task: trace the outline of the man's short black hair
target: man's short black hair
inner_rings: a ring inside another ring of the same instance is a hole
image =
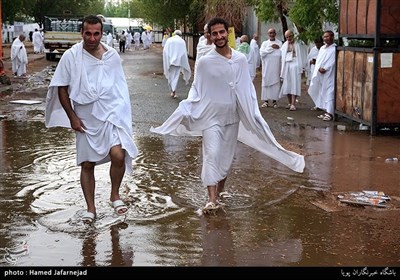
[[[212,34],[211,33],[211,27],[217,24],[223,24],[227,32],[229,28],[229,23],[224,19],[223,18],[215,17],[216,18],[212,18],[208,23],[208,33]]]
[[[101,25],[101,31],[103,31],[103,22],[101,18],[95,15],[89,15],[85,17],[84,18],[82,22],[82,31],[85,23],[90,24],[95,24],[100,23]]]

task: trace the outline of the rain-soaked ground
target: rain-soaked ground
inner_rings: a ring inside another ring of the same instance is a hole
[[[338,131],[335,123],[326,123],[314,117],[319,113],[312,112],[307,101],[301,101],[297,112],[289,112],[283,108],[262,110],[278,140],[284,146],[306,156],[306,171],[302,174],[297,174],[245,145],[239,144],[226,188],[233,196],[226,200],[225,211],[213,216],[203,216],[199,210],[206,203],[207,193],[200,180],[201,158],[201,138],[165,137],[149,133],[149,127],[161,124],[176,107],[181,98],[186,96],[189,85],[185,86],[181,79],[178,91],[179,99],[170,99],[166,80],[162,74],[161,52],[159,46],[147,51],[129,51],[122,55],[125,70],[131,94],[135,135],[140,154],[135,160],[133,173],[125,176],[121,192],[130,209],[125,218],[116,217],[108,203],[110,185],[107,164],[96,167],[96,197],[98,218],[93,226],[83,225],[78,216],[85,205],[79,182],[80,169],[75,164],[75,139],[72,131],[60,128],[46,129],[43,120],[45,93],[35,99],[43,103],[29,105],[11,104],[7,99],[0,102],[0,115],[7,116],[0,121],[0,195],[1,199],[0,226],[0,266],[248,266],[279,267],[332,266],[336,267],[365,266],[398,267],[400,263],[399,207],[400,187],[399,163],[385,163],[386,157],[400,157],[399,135],[369,136],[367,132],[352,129],[349,123],[346,131]],[[357,207],[337,202],[337,194],[363,190],[375,190],[383,192],[391,197],[386,207]],[[293,117],[294,121],[287,120],[287,116]]]

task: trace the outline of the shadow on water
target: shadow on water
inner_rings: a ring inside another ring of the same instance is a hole
[[[82,225],[76,215],[85,205],[79,182],[80,169],[75,164],[74,133],[63,129],[45,129],[42,121],[19,122],[15,121],[0,121],[1,136],[0,149],[1,164],[0,193],[2,200],[0,246],[4,252],[0,265],[35,266],[41,265],[92,266],[177,266],[241,266],[386,265],[399,266],[399,238],[391,225],[397,225],[397,209],[385,211],[347,207],[337,208],[337,202],[325,199],[335,192],[367,189],[383,191],[389,195],[399,196],[399,165],[385,163],[386,158],[400,155],[397,136],[370,137],[358,132],[339,132],[331,128],[289,128],[290,133],[298,135],[303,143],[301,152],[306,155],[306,173],[295,174],[282,165],[239,143],[227,186],[232,197],[225,201],[225,212],[211,217],[201,216],[199,210],[206,201],[206,190],[201,184],[199,175],[201,168],[201,139],[138,135],[135,140],[141,152],[134,162],[134,172],[125,177],[121,191],[123,199],[131,206],[128,215],[122,218],[114,214],[108,203],[110,188],[107,164],[96,167],[96,198],[98,219],[93,226]],[[316,207],[316,201],[326,206]]]

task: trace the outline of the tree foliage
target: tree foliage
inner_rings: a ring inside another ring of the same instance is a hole
[[[299,38],[306,42],[312,42],[316,38],[322,36],[324,30],[323,29],[325,23],[329,23],[337,25],[339,20],[339,12],[338,1],[326,0],[296,0],[294,6],[290,9],[289,14],[291,20],[296,24],[298,29],[300,33]]]
[[[188,17],[192,0],[137,0],[137,4],[136,6],[141,12],[140,18],[142,18],[146,21],[151,23],[155,23],[163,27],[168,27],[175,28],[178,26],[182,25],[186,26],[188,22]]]
[[[204,10],[203,11],[203,15],[205,22],[209,20],[214,17],[221,17],[228,21],[236,30],[241,30],[246,14],[246,8],[249,1],[243,0],[205,0]]]
[[[322,36],[323,28],[324,23],[328,23],[337,24],[338,22],[339,12],[338,1],[334,0],[254,0],[254,4],[256,8],[257,17],[262,21],[269,22],[275,22],[279,20],[282,24],[283,33],[288,29],[286,18],[287,16],[295,24],[299,32],[299,38],[305,42],[313,41],[318,36]]]
[[[74,16],[82,16],[90,14],[102,14],[104,10],[104,0],[56,0],[58,1],[50,0],[2,0],[2,5],[3,21],[8,21],[12,23],[16,20],[27,21],[27,19],[32,19],[41,26],[43,24],[44,16],[49,15],[59,15],[68,14]]]
[[[36,22],[42,26],[44,15],[61,15],[67,12],[74,16],[81,16],[89,14],[102,14],[108,17],[121,17],[142,18],[149,23],[153,23],[165,28],[169,27],[174,29],[180,26],[188,26],[193,32],[202,31],[203,24],[211,18],[217,16],[223,17],[235,27],[235,29],[240,30],[245,19],[248,6],[253,6],[259,21],[270,22],[281,21],[284,32],[288,29],[286,21],[287,17],[295,23],[300,33],[299,38],[306,42],[313,41],[315,37],[322,34],[323,24],[329,22],[337,25],[339,14],[337,0],[126,0],[117,5],[112,3],[104,7],[105,0],[2,0],[2,12],[3,22],[28,21]]]

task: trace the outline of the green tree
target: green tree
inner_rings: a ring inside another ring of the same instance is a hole
[[[267,22],[272,22],[281,21],[283,31],[284,33],[288,28],[286,17],[289,17],[291,21],[295,24],[299,32],[299,38],[305,42],[311,42],[318,36],[322,36],[323,29],[323,24],[326,23],[338,24],[339,18],[339,1],[331,0],[254,0],[253,3],[255,6],[257,17],[261,20]]]
[[[288,14],[290,4],[291,0],[256,0],[252,2],[255,6],[256,14],[259,20],[267,22],[276,22],[280,21],[282,25],[283,34],[288,28],[287,20],[286,18]]]
[[[170,27],[175,28],[182,25],[187,26],[189,18],[190,10],[193,0],[137,0],[137,7],[141,13],[139,17],[150,23],[155,23],[163,27]]]
[[[32,21],[37,23],[42,27],[45,15],[61,15],[68,14],[72,16],[83,16],[89,14],[102,14],[104,11],[104,0],[56,0],[58,1],[50,0],[2,0],[2,10],[3,22],[7,21],[12,23],[16,20],[23,21]]]
[[[321,37],[324,30],[322,30],[325,23],[330,23],[338,25],[339,19],[339,6],[338,1],[328,0],[296,0],[294,6],[290,9],[289,14],[290,19],[295,23],[300,33],[299,38],[305,42],[312,42],[316,37]]]
[[[22,22],[29,21],[29,15],[27,12],[27,7],[29,7],[30,1],[28,0],[2,0],[2,19],[3,23],[9,22],[7,23],[12,24],[16,21],[20,21]]]

